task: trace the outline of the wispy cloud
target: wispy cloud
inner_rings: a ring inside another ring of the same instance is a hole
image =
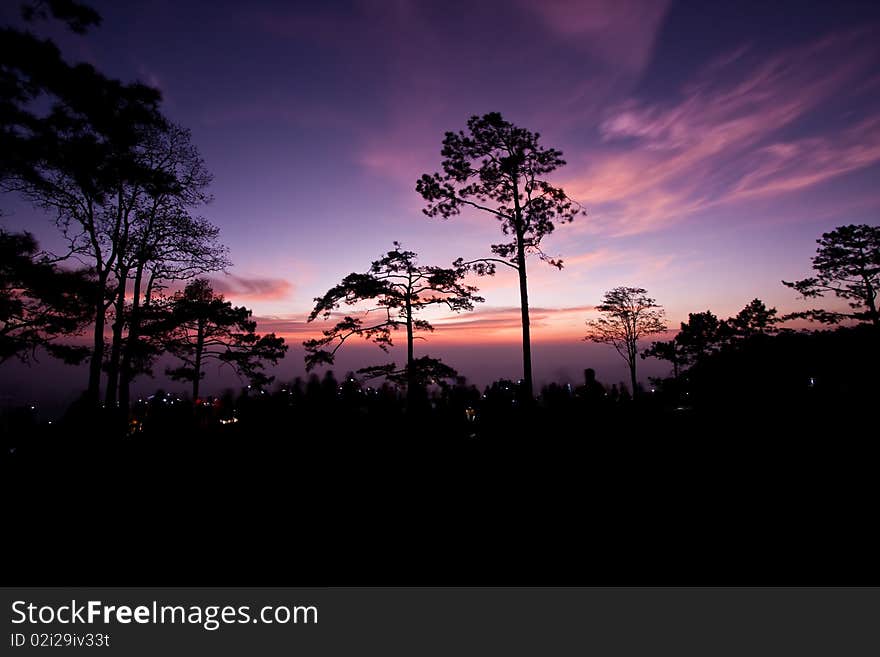
[[[432,332],[420,332],[418,339],[440,344],[466,341],[478,343],[491,342],[515,342],[520,339],[521,315],[519,307],[505,306],[501,307],[481,307],[468,313],[427,316],[436,330]],[[584,318],[596,308],[591,305],[554,308],[548,307],[530,307],[530,325],[533,330],[533,339],[537,341],[554,340],[572,337],[580,333]],[[258,330],[262,332],[273,332],[293,342],[298,342],[320,336],[321,332],[346,315],[361,316],[356,310],[346,312],[334,312],[328,320],[307,322],[304,315],[257,317]],[[406,335],[401,331],[396,337],[395,342],[404,340]]]
[[[648,63],[670,1],[666,0],[517,0],[511,5],[495,8],[488,3],[479,3],[470,22],[437,21],[437,9],[429,2],[403,2],[379,11],[381,30],[357,36],[374,40],[364,54],[390,73],[384,96],[388,111],[380,125],[373,125],[355,144],[354,161],[369,173],[393,181],[411,193],[418,175],[438,168],[440,144],[445,130],[460,130],[469,115],[502,110],[506,117],[544,131],[561,124],[570,127],[586,116],[594,116],[600,104],[617,88],[621,77],[633,84]],[[497,61],[508,61],[514,77],[506,82]],[[522,85],[526,83],[540,103],[523,101]],[[456,38],[454,49],[447,46],[449,38]],[[336,30],[350,29],[336,21]],[[481,19],[492,21],[484,28]]]
[[[731,190],[731,199],[742,199],[764,195],[794,191],[815,185],[837,176],[872,165],[880,161],[880,118],[874,117],[839,133],[835,138],[817,137],[774,143],[755,152],[748,171]]]
[[[521,312],[519,307],[482,307],[470,313],[438,318],[434,323],[436,336],[443,342],[475,341],[482,342],[518,342],[521,338]],[[585,316],[594,310],[593,305],[582,305],[556,308],[546,307],[530,307],[529,317],[533,341],[538,342],[576,337],[581,331]]]
[[[210,279],[215,292],[224,295],[234,302],[239,299],[256,300],[279,300],[289,297],[293,291],[293,285],[286,279],[261,277],[250,277],[228,274],[224,276]]]
[[[878,45],[866,31],[828,37],[802,47],[790,49],[768,59],[755,61],[744,48],[708,64],[696,79],[683,89],[679,101],[672,103],[652,103],[631,99],[611,110],[598,128],[604,145],[580,174],[565,181],[567,190],[590,207],[601,229],[618,234],[631,234],[660,228],[715,205],[742,201],[759,195],[778,194],[804,188],[880,161],[880,128],[876,119],[849,124],[844,117],[825,117],[822,135],[810,136],[806,120],[878,62]]]

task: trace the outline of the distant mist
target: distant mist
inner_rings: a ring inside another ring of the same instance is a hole
[[[29,367],[17,362],[4,364],[0,378],[0,407],[32,404],[39,405],[44,420],[57,417],[75,400],[86,385],[86,366],[70,366],[42,354],[38,362]],[[628,376],[624,362],[610,347],[577,342],[538,342],[533,344],[533,354],[536,389],[551,381],[576,384],[582,380],[584,368],[591,367],[596,370],[598,379],[609,384],[627,380]],[[521,352],[519,343],[478,345],[445,345],[432,350],[430,342],[418,342],[417,354],[439,357],[455,368],[471,382],[481,388],[499,378],[518,379],[521,375]],[[339,379],[348,372],[368,365],[394,361],[401,362],[404,356],[402,348],[395,348],[388,355],[370,345],[354,343],[340,350],[334,367],[314,370],[320,377],[331,368]],[[189,388],[186,384],[169,380],[163,373],[171,359],[161,359],[155,366],[156,377],[143,376],[134,381],[133,398],[154,393],[159,388],[184,394]],[[207,367],[203,385],[204,395],[218,394],[229,388],[237,389],[246,384],[227,368],[212,366]],[[287,382],[298,376],[306,378],[300,344],[292,344],[286,358],[269,371],[276,376],[276,381]],[[649,359],[639,362],[639,378],[645,383],[650,376],[665,375],[669,365]]]

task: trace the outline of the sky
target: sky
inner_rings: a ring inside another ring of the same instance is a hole
[[[153,84],[163,92],[165,114],[189,129],[215,177],[206,217],[219,226],[234,265],[214,283],[235,303],[252,308],[262,331],[277,331],[293,344],[279,376],[303,375],[301,341],[323,327],[304,323],[314,299],[350,271],[363,271],[397,239],[429,265],[486,256],[501,232],[493,218],[467,214],[446,221],[425,217],[414,183],[422,173],[439,170],[443,132],[463,129],[469,116],[498,110],[507,120],[541,134],[543,144],[562,150],[567,163],[552,178],[589,213],[545,239],[544,251],[565,261],[561,272],[534,259],[529,264],[536,380],[578,379],[583,367],[595,366],[602,380],[623,380],[625,365],[611,348],[579,340],[604,291],[619,285],[643,286],[665,309],[671,326],[704,309],[730,317],[756,296],[785,313],[810,307],[779,281],[807,277],[817,237],[836,226],[851,223],[879,224],[880,197],[880,6],[875,2],[668,2],[664,0],[584,0],[269,2],[91,1],[105,19],[101,27],[82,37],[50,29],[68,59],[89,61],[111,76]],[[468,315],[430,314],[438,330],[416,345],[418,353],[442,357],[477,383],[520,375],[518,294],[514,271],[475,281],[486,301]],[[5,226],[32,230],[50,248],[59,241],[48,216],[4,198]],[[336,370],[388,361],[374,346],[347,349]],[[644,375],[663,373],[662,364],[645,362]]]

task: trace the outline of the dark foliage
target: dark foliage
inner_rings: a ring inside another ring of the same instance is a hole
[[[877,307],[877,295],[880,288],[880,227],[861,224],[842,226],[822,235],[817,241],[819,245],[816,256],[812,259],[815,276],[793,282],[782,281],[784,285],[796,290],[805,298],[818,298],[830,293],[839,298],[846,299],[853,312],[849,313],[834,312],[820,309],[792,313],[789,318],[804,318],[830,324],[836,324],[848,318],[880,326],[880,314]]]
[[[336,353],[351,337],[359,337],[372,342],[386,352],[393,344],[393,333],[402,327],[406,334],[407,360],[402,368],[393,363],[366,368],[361,372],[371,377],[384,376],[392,381],[406,383],[410,398],[427,383],[441,382],[456,377],[454,370],[437,359],[427,357],[415,358],[414,343],[417,331],[433,331],[433,325],[416,316],[427,307],[441,305],[453,312],[468,311],[484,299],[476,295],[477,288],[463,282],[468,268],[458,265],[448,268],[417,264],[417,253],[403,250],[395,241],[395,248],[373,263],[366,273],[351,273],[321,297],[315,299],[316,304],[308,319],[309,323],[320,316],[328,320],[342,303],[350,306],[363,303],[375,304],[358,317],[346,315],[330,328],[323,330],[323,337],[304,341],[306,369],[310,372],[315,366],[332,364]]]
[[[46,257],[39,255],[37,243],[29,233],[10,233],[0,228],[0,364],[11,358],[17,358],[27,362],[33,359],[38,348],[46,349],[49,353],[72,363],[78,362],[89,354],[87,349],[56,343],[56,339],[80,334],[89,320],[88,299],[92,297],[94,283],[89,272],[84,270],[70,271],[61,269]]]
[[[82,3],[71,0],[31,0],[22,4],[21,15],[27,22],[32,22],[38,19],[44,19],[52,18],[65,23],[70,30],[78,34],[84,34],[90,27],[100,25],[101,17],[94,9]]]
[[[165,320],[165,350],[182,361],[182,365],[166,372],[172,379],[192,382],[192,397],[197,400],[206,362],[212,360],[229,367],[256,386],[266,385],[274,379],[262,372],[267,363],[276,364],[288,350],[283,338],[276,337],[274,333],[260,335],[256,333],[256,322],[251,319],[251,311],[243,307],[234,307],[220,295],[215,295],[208,281],[204,279],[197,279],[187,285],[185,289],[171,298]]]

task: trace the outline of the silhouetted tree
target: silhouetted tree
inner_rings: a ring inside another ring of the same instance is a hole
[[[235,372],[248,378],[253,385],[263,386],[273,380],[262,372],[266,362],[274,364],[283,357],[287,349],[283,339],[272,333],[260,336],[256,332],[256,322],[251,319],[251,311],[243,307],[234,307],[220,295],[215,295],[208,281],[204,279],[196,279],[187,285],[185,289],[172,297],[168,323],[167,350],[183,362],[181,367],[167,370],[167,375],[176,380],[191,381],[193,399],[198,398],[200,381],[203,377],[205,362],[212,360],[231,367]]]
[[[484,301],[476,293],[478,289],[462,282],[468,270],[462,266],[447,268],[417,264],[417,253],[401,250],[400,243],[394,242],[395,248],[373,263],[366,273],[351,273],[322,296],[315,299],[316,304],[308,319],[309,323],[321,315],[327,320],[342,303],[349,305],[373,301],[377,306],[364,313],[376,312],[379,316],[373,322],[347,315],[330,328],[323,331],[323,337],[305,341],[307,371],[320,364],[332,364],[337,351],[351,337],[358,336],[371,341],[386,352],[393,345],[392,332],[402,327],[406,330],[407,359],[404,368],[399,368],[393,363],[362,370],[371,376],[386,376],[393,380],[406,380],[408,400],[412,401],[418,387],[431,379],[444,379],[455,376],[454,371],[436,359],[425,357],[416,359],[414,355],[415,331],[434,331],[429,321],[416,317],[419,312],[428,306],[443,305],[453,312],[472,310],[475,303]]]
[[[227,248],[217,242],[219,229],[203,218],[192,216],[192,211],[212,200],[207,190],[212,178],[187,129],[173,124],[167,124],[146,132],[137,156],[145,170],[153,174],[147,184],[127,186],[125,197],[134,209],[126,214],[124,246],[116,260],[115,273],[114,320],[107,378],[107,402],[113,404],[118,381],[120,407],[128,409],[130,384],[137,371],[134,365],[135,356],[150,353],[149,345],[141,343],[143,316],[150,314],[153,295],[171,281],[189,279],[228,267]],[[123,341],[123,328],[129,329]]]
[[[44,256],[38,256],[36,240],[28,233],[10,233],[0,228],[0,364],[15,356],[27,363],[39,346],[71,363],[88,355],[80,348],[55,343],[56,338],[80,334],[90,317],[87,304],[92,284],[87,271],[67,271],[59,268]]]
[[[844,319],[854,319],[880,326],[880,315],[877,308],[877,294],[880,287],[880,227],[862,224],[842,226],[822,235],[817,241],[819,245],[816,256],[811,259],[816,276],[793,282],[781,281],[784,285],[796,290],[805,298],[821,297],[830,291],[836,296],[847,300],[854,313],[844,313],[821,310],[811,310],[790,314],[787,318],[801,317],[835,325]]]
[[[410,386],[416,391],[432,384],[436,384],[445,387],[460,377],[456,370],[439,359],[424,356],[418,358],[414,358],[410,367],[409,363],[400,368],[394,363],[362,368],[358,371],[368,379],[382,377],[393,383],[407,386],[408,395]]]
[[[633,395],[637,394],[636,368],[638,352],[638,341],[647,336],[666,331],[664,310],[652,298],[648,297],[645,288],[617,287],[605,293],[602,301],[596,308],[603,316],[596,320],[588,320],[586,324],[589,330],[583,340],[612,345],[627,363],[630,373]]]
[[[97,403],[104,352],[104,333],[107,311],[112,303],[117,283],[113,278],[118,259],[124,250],[128,234],[126,228],[133,205],[127,201],[126,188],[148,182],[154,175],[139,160],[137,151],[147,130],[164,122],[158,110],[160,92],[140,84],[126,84],[106,78],[87,66],[77,66],[70,70],[69,84],[77,90],[55,100],[47,116],[32,120],[27,147],[48,155],[35,158],[30,167],[11,169],[3,186],[21,193],[39,207],[54,213],[56,222],[69,242],[69,255],[87,261],[97,280],[95,297],[91,303],[94,329],[87,398],[91,404]]]
[[[681,369],[685,361],[681,345],[674,337],[671,341],[656,341],[652,343],[648,349],[644,350],[641,354],[642,359],[651,357],[670,362],[673,367],[673,375],[674,379],[678,380]]]
[[[131,302],[125,305],[125,323],[128,327],[120,367],[119,402],[123,409],[129,404],[131,381],[148,366],[161,349],[161,324],[164,311],[161,291],[169,281],[186,280],[192,276],[222,269],[228,266],[225,247],[217,242],[218,228],[203,218],[192,218],[186,212],[166,217],[161,223],[162,229],[156,232],[153,244],[145,241],[148,249],[135,257],[136,264],[132,281]],[[160,328],[157,336],[153,328]]]
[[[0,182],[10,175],[26,177],[33,175],[40,162],[55,155],[51,149],[33,139],[33,133],[40,121],[34,100],[44,97],[63,102],[76,99],[83,91],[76,83],[83,72],[95,72],[89,65],[71,66],[65,62],[57,46],[49,39],[41,39],[29,31],[3,25],[0,29]],[[37,0],[20,4],[21,14],[25,21],[32,24],[39,19],[53,18],[62,22],[73,32],[83,35],[89,27],[100,24],[100,15],[86,5],[70,0]]]
[[[24,19],[29,22],[39,19],[45,20],[51,18],[64,22],[71,31],[78,34],[84,34],[89,27],[100,25],[101,19],[100,15],[89,6],[75,0],[30,0],[21,4],[21,14]]]
[[[689,314],[688,321],[680,323],[680,332],[674,337],[680,348],[680,353],[683,357],[680,364],[692,364],[700,361],[718,348],[726,338],[724,324],[709,310],[702,312]]]
[[[546,256],[540,246],[542,238],[554,231],[554,222],[571,222],[581,209],[561,188],[549,184],[545,177],[564,164],[561,151],[538,144],[540,135],[506,122],[498,112],[469,118],[466,132],[446,132],[441,153],[443,173],[423,174],[415,188],[428,203],[423,212],[428,216],[446,218],[459,214],[463,208],[471,208],[490,214],[500,222],[503,233],[512,239],[508,242],[492,245],[491,250],[499,258],[487,258],[465,263],[459,260],[458,265],[472,265],[478,274],[493,274],[498,263],[518,271],[523,341],[523,374],[527,399],[533,399],[533,392],[526,257],[535,252],[542,260],[561,269],[563,261]]]
[[[777,315],[777,308],[767,308],[762,300],[755,298],[748,304],[734,317],[727,320],[726,324],[732,337],[737,338],[748,338],[758,335],[772,335],[779,331],[775,326],[782,321]]]

